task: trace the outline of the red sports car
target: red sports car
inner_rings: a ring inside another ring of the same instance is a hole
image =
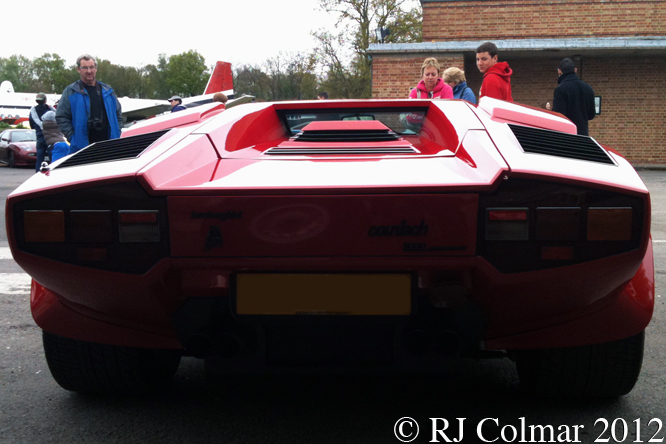
[[[270,371],[294,368],[423,370],[444,369],[453,359],[506,357],[515,360],[522,385],[538,394],[572,396],[617,396],[630,392],[640,373],[645,329],[654,311],[654,275],[648,190],[625,158],[589,137],[576,135],[575,126],[561,115],[483,97],[478,107],[459,100],[310,101],[248,104],[222,111],[221,105],[210,104],[146,121],[127,130],[120,139],[96,143],[56,162],[24,183],[8,197],[6,213],[9,241],[15,259],[33,278],[31,303],[34,320],[43,330],[46,358],[55,380],[66,389],[82,392],[138,391],[162,387],[171,380],[183,355],[203,358],[216,371]]]
[[[30,165],[34,167],[36,160],[36,135],[35,130],[29,129],[8,129],[0,133],[0,162],[6,163],[11,168],[21,165]]]

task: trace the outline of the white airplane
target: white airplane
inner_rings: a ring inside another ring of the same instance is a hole
[[[15,93],[12,83],[4,80],[0,85],[0,120],[11,125],[28,121],[30,109],[36,105],[36,93]],[[188,108],[211,102],[214,94],[221,91],[230,99],[234,98],[233,81],[230,63],[218,61],[213,72],[210,77],[203,95],[183,98],[183,104]],[[125,97],[119,97],[124,119],[127,124],[155,116],[171,109],[170,103],[166,100],[140,99]],[[60,98],[61,94],[47,94],[47,104],[54,106]]]
[[[35,98],[37,93],[16,93],[10,81],[3,81],[0,85],[0,120],[9,124],[17,124],[28,120],[30,110],[36,103]],[[47,94],[47,103],[52,105],[60,98],[60,94]]]

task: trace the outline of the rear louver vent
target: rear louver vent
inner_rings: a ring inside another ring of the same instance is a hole
[[[56,167],[61,168],[96,163],[135,158],[139,157],[148,147],[170,130],[170,129],[123,138],[115,139],[94,143],[79,151],[61,164]]]
[[[361,129],[357,130],[305,130],[296,135],[292,140],[296,142],[383,142],[400,140],[400,138],[396,133],[388,129]]]
[[[614,162],[609,156],[606,151],[591,138],[587,136],[576,135],[541,129],[509,124],[511,129],[526,153],[533,153],[610,164],[614,164]]]
[[[333,147],[329,148],[273,148],[266,150],[265,154],[270,155],[367,155],[390,154],[413,154],[418,152],[414,148],[408,147],[387,147],[385,148],[373,147],[345,148],[337,147]]]

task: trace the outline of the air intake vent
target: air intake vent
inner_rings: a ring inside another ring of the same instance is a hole
[[[312,122],[305,126],[295,137],[291,139],[294,142],[322,143],[349,142],[364,142],[368,143],[387,142],[400,140],[400,136],[379,121],[373,120],[342,120],[340,121],[318,121]]]
[[[591,138],[587,136],[575,135],[548,130],[509,124],[509,126],[518,140],[524,152],[529,153],[541,154],[608,164],[615,164],[604,149],[595,141]]]
[[[382,142],[399,140],[400,138],[396,133],[388,129],[384,130],[356,130],[328,131],[324,130],[320,131],[303,131],[296,135],[293,140],[297,142],[322,142],[326,143],[337,142]]]
[[[271,155],[367,155],[390,154],[413,154],[419,152],[411,147],[365,147],[353,148],[349,147],[315,148],[276,148],[267,149],[264,154]]]
[[[81,150],[55,168],[60,168],[119,160],[129,159],[138,157],[151,145],[170,130],[170,129],[123,138],[115,139],[94,143]]]

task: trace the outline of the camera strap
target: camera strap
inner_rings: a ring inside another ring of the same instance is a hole
[[[97,93],[99,104],[98,108],[99,114],[97,117],[102,120],[104,111],[103,98],[102,91],[100,82],[96,80],[96,83],[95,88]]]

